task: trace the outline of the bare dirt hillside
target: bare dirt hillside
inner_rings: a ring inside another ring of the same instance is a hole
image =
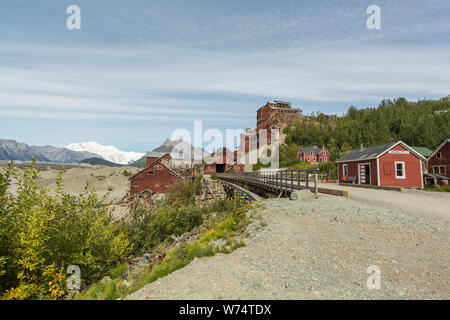
[[[68,193],[74,195],[84,191],[86,184],[89,183],[97,192],[100,198],[105,197],[105,202],[109,202],[115,204],[124,198],[129,189],[129,177],[124,175],[124,171],[135,173],[139,170],[134,167],[116,167],[116,168],[100,166],[87,166],[85,167],[79,167],[71,168],[65,171],[63,177],[64,181],[63,190]],[[39,184],[48,188],[50,192],[54,191],[56,186],[55,182],[59,171],[49,167],[41,170],[40,175],[41,179]],[[114,215],[119,218],[126,214],[126,207],[122,205],[113,205],[111,208]],[[10,191],[14,192],[17,190],[16,181],[13,181]],[[0,167],[0,170],[5,170],[5,167]]]
[[[450,259],[449,255],[450,241],[450,220],[436,220],[418,216],[402,209],[375,205],[358,200],[322,195],[317,201],[306,194],[301,200],[277,199],[265,200],[261,203],[266,207],[259,212],[266,226],[252,231],[246,246],[226,255],[221,254],[207,258],[196,259],[190,265],[146,286],[128,297],[128,299],[450,299]],[[380,269],[381,289],[369,290],[366,284],[368,277],[367,268],[374,265]]]
[[[125,195],[129,188],[129,177],[123,174],[126,169],[129,172],[136,173],[137,169],[133,167],[123,167],[117,168],[98,166],[92,166],[88,167],[84,167],[72,168],[65,171],[63,177],[64,181],[63,190],[66,192],[74,195],[84,191],[86,184],[88,183],[96,190],[100,197],[107,196],[107,200],[114,202],[122,199]],[[41,186],[48,187],[50,191],[54,191],[56,186],[55,183],[59,170],[49,169],[51,170],[42,170],[40,173],[41,180],[40,181]],[[11,190],[15,191],[14,184],[11,189]]]

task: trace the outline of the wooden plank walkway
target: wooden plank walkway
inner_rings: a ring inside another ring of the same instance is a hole
[[[288,196],[296,190],[300,190],[309,189],[317,194],[320,193],[348,197],[347,191],[324,188],[319,188],[317,184],[317,170],[288,170],[284,171],[257,172],[247,173],[227,173],[217,174],[220,180],[239,185],[244,185],[252,187],[264,192],[279,195],[280,193]]]

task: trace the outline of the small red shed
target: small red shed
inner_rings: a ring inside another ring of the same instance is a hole
[[[351,151],[336,161],[338,168],[339,181],[353,181],[358,184],[378,186],[411,187],[418,188],[423,188],[423,175],[421,161],[426,160],[423,156],[410,147],[402,141],[398,141],[383,145],[360,149]]]
[[[169,154],[164,154],[164,155],[150,163],[142,170],[130,178],[130,195],[134,196],[144,192],[147,192],[151,194],[164,193],[174,184],[184,179],[181,175],[173,170],[168,166],[168,162],[171,159]]]

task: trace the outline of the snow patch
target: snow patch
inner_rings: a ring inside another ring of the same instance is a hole
[[[117,147],[113,146],[105,146],[100,144],[96,142],[82,142],[80,143],[72,143],[65,147],[68,149],[75,151],[85,151],[97,154],[109,161],[120,164],[129,164],[143,157],[146,154],[131,151],[131,152],[120,151]]]

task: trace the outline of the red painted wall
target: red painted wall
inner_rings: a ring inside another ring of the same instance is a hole
[[[355,161],[351,162],[341,163],[338,164],[339,168],[339,179],[343,177],[343,164],[347,164],[348,166],[348,176],[352,176],[357,178],[356,183],[359,184],[359,175],[358,177],[359,164],[363,164],[370,163],[371,177],[370,185],[374,185],[376,186],[378,182],[377,177],[377,164],[376,159],[373,160]]]
[[[442,148],[437,151],[441,153],[441,159],[437,159],[437,153],[432,157],[428,159],[428,172],[430,173],[434,173],[434,171],[433,167],[436,166],[445,166],[445,174],[440,174],[445,176],[450,177],[450,144],[448,141]]]
[[[136,194],[135,192],[140,193],[146,190],[150,190],[154,193],[164,193],[174,184],[182,180],[181,178],[176,175],[169,169],[162,165],[161,166],[161,170],[155,170],[155,166],[160,165],[159,161],[150,167],[145,169],[130,180],[130,193],[132,196]],[[149,175],[149,171],[153,171],[153,175]],[[159,186],[155,185],[159,183]],[[165,185],[168,184],[168,186]]]
[[[411,187],[422,187],[421,160],[417,157],[411,153],[407,154],[391,154],[387,152],[379,158],[380,170],[380,180],[381,186],[388,186]],[[405,162],[405,174],[406,178],[402,179],[396,178],[395,171],[395,161]],[[390,150],[407,151],[406,149],[399,145]]]
[[[216,165],[214,162],[213,164],[205,165],[204,172],[204,173],[209,175],[210,174],[215,174],[216,172]]]
[[[412,187],[416,187],[418,188],[422,187],[421,160],[411,153],[407,154],[392,154],[388,152],[383,155],[379,158],[379,164],[380,186]],[[348,162],[338,164],[339,174],[339,178],[343,178],[343,165],[348,164],[348,176],[353,176],[357,177],[357,183],[359,183],[358,176],[359,164],[366,163],[370,163],[371,169],[371,185],[377,186],[377,159],[372,160]],[[396,178],[395,171],[395,163],[396,161],[405,163],[405,179]],[[401,146],[397,146],[389,150],[408,151]]]

